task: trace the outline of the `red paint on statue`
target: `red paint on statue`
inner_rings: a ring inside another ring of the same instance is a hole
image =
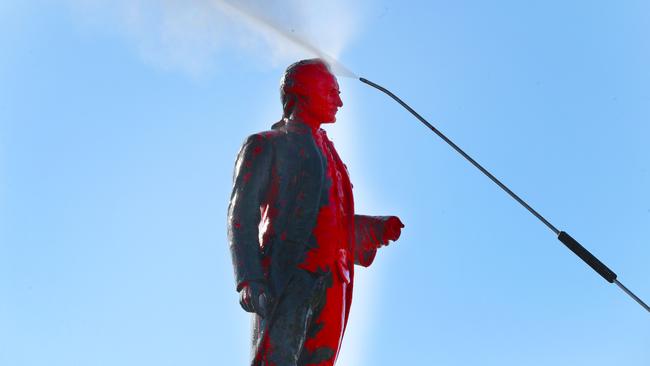
[[[308,96],[310,102],[296,111],[300,121],[310,126],[315,141],[326,164],[325,202],[319,210],[315,227],[312,232],[318,246],[309,251],[306,258],[299,267],[312,272],[332,272],[332,284],[326,291],[325,305],[315,321],[321,328],[313,337],[306,339],[305,348],[312,353],[324,347],[334,351],[334,355],[328,360],[313,366],[322,366],[333,365],[339,351],[346,325],[351,299],[351,269],[354,262],[350,231],[354,229],[352,222],[354,213],[352,207],[351,186],[348,175],[325,131],[320,128],[321,123],[334,122],[337,109],[342,106],[338,84],[333,76],[316,64],[313,71],[300,73],[301,81],[311,86]]]
[[[294,119],[310,126],[315,133],[322,123],[334,123],[336,120],[336,114],[339,108],[343,106],[338,83],[335,78],[323,64],[310,64],[302,66],[301,71],[294,74],[293,79],[284,88],[284,92],[290,94],[298,95],[301,97],[287,102],[292,105],[297,104],[292,114],[289,119]]]
[[[322,129],[315,132],[315,140],[326,162],[327,169],[325,186],[328,190],[322,193],[327,195],[326,204],[321,207],[318,214],[316,226],[312,232],[316,240],[317,247],[309,251],[305,260],[299,267],[312,272],[329,269],[339,258],[339,249],[349,249],[349,218],[353,213],[346,212],[347,202],[352,197],[345,197],[344,185],[350,185],[346,175],[342,174],[338,169],[331,151],[333,147]]]
[[[345,328],[351,299],[349,295],[351,279],[350,269],[353,265],[350,239],[351,221],[353,212],[346,212],[352,198],[345,193],[351,191],[345,188],[349,187],[349,180],[345,172],[341,172],[333,154],[333,146],[323,130],[319,129],[315,134],[316,143],[326,161],[327,170],[326,175],[327,203],[320,208],[317,218],[317,223],[312,233],[316,241],[317,247],[310,250],[305,260],[299,267],[312,272],[332,272],[332,284],[326,291],[325,305],[315,321],[321,328],[314,337],[306,339],[305,348],[312,353],[323,347],[333,350],[334,354],[331,359],[319,364],[323,366],[332,365],[338,353]]]

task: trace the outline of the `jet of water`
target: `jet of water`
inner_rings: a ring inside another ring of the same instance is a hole
[[[319,49],[295,33],[287,31],[273,21],[253,12],[252,10],[247,9],[240,5],[227,0],[214,0],[214,4],[226,13],[236,16],[242,17],[248,21],[250,25],[255,27],[264,32],[271,32],[289,41],[309,53],[317,57],[322,59],[328,63],[332,72],[338,76],[358,79],[358,76],[334,57]]]

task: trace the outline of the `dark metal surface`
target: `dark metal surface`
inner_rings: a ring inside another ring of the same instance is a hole
[[[617,280],[614,280],[614,283],[626,293],[635,300],[635,301],[649,312],[650,312],[650,307],[632,292],[628,289],[621,283]]]

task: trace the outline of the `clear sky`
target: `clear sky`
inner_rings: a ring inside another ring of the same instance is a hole
[[[303,54],[251,29],[239,28],[227,14],[210,13],[205,1],[10,1],[0,3],[0,366],[246,365],[248,357],[249,316],[239,308],[226,239],[225,220],[235,155],[246,135],[266,129],[281,116],[277,84],[284,68]],[[621,282],[650,302],[650,4],[646,1],[422,1],[304,2],[271,0],[261,11],[337,56],[352,70],[396,92],[558,227],[573,235],[617,273]],[[371,268],[358,268],[352,314],[339,365],[513,365],[650,365],[650,315],[615,286],[607,283],[558,242],[550,231],[389,98],[354,79],[340,79],[344,104],[337,124],[326,127],[351,173],[359,213],[399,215],[406,226],[399,242],[381,250]]]

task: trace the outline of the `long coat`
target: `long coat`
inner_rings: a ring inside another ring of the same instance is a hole
[[[300,123],[289,123],[279,122],[274,125],[272,130],[251,135],[245,141],[236,160],[233,189],[228,210],[228,236],[238,292],[246,282],[259,281],[267,284],[271,298],[280,298],[295,268],[304,260],[308,251],[315,243],[312,232],[315,227],[325,180],[327,162],[314,140],[310,127]],[[384,224],[388,217],[355,215],[353,202],[352,189],[345,166],[331,145],[339,171],[344,171],[343,187],[348,204],[345,208],[348,228],[348,256],[357,264],[368,267],[373,261],[380,243],[384,243],[382,236]],[[351,287],[354,274],[354,266],[350,266],[350,290],[348,296],[352,295]]]

